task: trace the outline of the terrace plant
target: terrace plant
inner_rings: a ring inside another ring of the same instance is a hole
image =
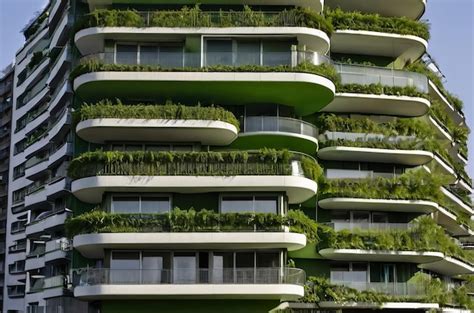
[[[347,29],[354,30],[361,30],[377,32],[394,33],[404,35],[411,35],[419,37],[429,41],[430,35],[429,25],[425,22],[417,21],[404,17],[384,17],[377,14],[368,14],[357,12],[347,12],[338,8],[333,10],[327,10],[325,15],[336,30],[343,30]]]
[[[429,94],[418,91],[416,87],[409,86],[405,87],[391,86],[387,86],[380,84],[336,84],[336,91],[340,93],[349,93],[368,94],[379,95],[402,96],[417,97],[422,98],[429,99]]]
[[[226,122],[232,124],[239,130],[239,122],[234,114],[220,107],[203,107],[199,103],[195,106],[186,106],[179,103],[175,104],[168,100],[164,105],[148,104],[137,104],[125,105],[118,99],[114,102],[107,99],[94,104],[83,104],[74,114],[74,120],[77,122],[92,119],[104,118],[155,119],[171,119],[194,120],[213,120]]]
[[[318,180],[322,171],[316,161],[305,156],[295,155],[286,150],[262,149],[256,152],[242,151],[204,152],[165,152],[143,151],[126,152],[118,151],[98,151],[85,153],[71,161],[68,171],[69,177],[76,179],[90,176],[109,175],[134,175],[157,176],[167,175],[204,176],[264,175],[292,175],[292,166],[290,160],[297,159],[301,160],[304,173],[309,179]]]
[[[198,210],[191,208],[185,211],[175,207],[170,213],[156,214],[130,214],[110,213],[97,209],[80,215],[67,220],[65,225],[68,236],[73,237],[80,234],[97,233],[140,232],[199,232],[264,231],[282,231],[284,226],[289,227],[290,231],[305,234],[309,242],[315,242],[319,240],[317,233],[318,224],[300,211],[291,210],[284,216],[279,214],[263,213],[220,213],[204,209]]]

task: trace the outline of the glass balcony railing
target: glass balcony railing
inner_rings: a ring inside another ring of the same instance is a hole
[[[243,126],[244,124],[243,132],[281,132],[292,133],[309,136],[309,137],[318,138],[318,129],[313,125],[307,122],[301,120],[290,118],[285,117],[269,116],[248,116],[243,118]]]
[[[426,290],[422,285],[414,283],[406,282],[370,282],[357,280],[343,279],[345,280],[331,279],[331,283],[337,285],[341,285],[361,291],[371,291],[388,295],[393,296],[405,296],[413,298],[422,297],[426,295]],[[333,276],[333,272],[331,272],[331,276]],[[345,273],[351,273],[350,271]]]
[[[314,65],[319,65],[331,62],[327,57],[316,52],[291,50],[284,51],[248,52],[233,52],[227,51],[207,52],[185,52],[182,48],[150,54],[131,52],[116,52],[92,54],[82,58],[80,63],[95,61],[102,64],[114,64],[127,65],[158,66],[164,69],[177,69],[190,70],[203,67],[218,66],[233,66],[233,67],[254,65],[255,66],[267,66],[271,67],[282,66],[289,66],[294,67],[299,64],[306,63]],[[219,71],[225,71],[224,68]],[[133,71],[133,68],[129,70]]]
[[[428,79],[425,75],[413,72],[379,67],[365,66],[338,63],[334,63],[335,68],[340,75],[342,84],[359,84],[363,85],[380,84],[384,86],[397,87],[415,87],[419,92],[426,93],[429,91],[428,84]]]
[[[325,177],[328,179],[356,179],[375,178],[379,177],[384,178],[395,178],[400,175],[393,172],[379,172],[371,170],[359,170],[343,169],[325,168]]]
[[[347,230],[407,230],[412,228],[412,224],[406,223],[382,223],[360,222],[342,222],[336,221],[338,222],[333,222],[327,224],[331,227],[336,231]]]
[[[119,269],[93,268],[87,268],[80,270],[78,280],[75,286],[88,286],[105,284],[112,285],[169,284],[290,284],[304,286],[306,277],[303,270],[295,268],[228,268],[212,269],[204,268],[160,269],[123,270]]]

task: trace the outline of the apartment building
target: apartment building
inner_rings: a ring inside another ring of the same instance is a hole
[[[445,89],[442,72],[428,54],[429,25],[421,20],[427,4],[425,0],[295,0],[166,1],[160,0],[52,0],[24,30],[26,43],[16,54],[13,83],[5,270],[4,313],[60,313],[191,312],[393,312],[470,312],[474,256],[468,248],[474,237],[471,181],[466,172],[468,129],[460,100]]]

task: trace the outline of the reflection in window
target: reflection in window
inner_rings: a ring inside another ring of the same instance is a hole
[[[257,213],[278,213],[278,196],[267,195],[257,195],[255,196],[251,195],[249,196],[244,195],[240,196],[223,196],[221,200],[221,213],[246,213],[250,212]]]
[[[112,212],[117,213],[153,213],[157,214],[162,213],[168,213],[171,208],[171,202],[169,196],[112,196]]]

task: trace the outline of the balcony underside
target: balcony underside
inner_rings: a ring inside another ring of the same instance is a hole
[[[104,249],[171,249],[225,249],[231,246],[236,249],[287,249],[291,251],[303,248],[306,244],[306,237],[302,234],[286,232],[215,232],[151,233],[112,233],[90,234],[79,235],[74,237],[74,248],[84,256],[91,259],[104,258]]]
[[[232,143],[231,147],[233,148],[246,150],[259,149],[263,147],[278,149],[287,149],[291,151],[295,151],[305,153],[314,156],[318,148],[318,140],[311,136],[304,135],[286,132],[270,132],[266,131],[264,132],[257,132],[241,133],[237,139]]]
[[[320,30],[306,27],[227,27],[223,28],[217,27],[210,28],[206,27],[197,27],[193,28],[185,27],[145,27],[141,28],[129,27],[94,27],[81,30],[74,37],[76,45],[82,55],[88,55],[104,51],[105,40],[125,41],[129,40],[134,41],[154,42],[165,41],[184,41],[186,37],[191,35],[198,36],[216,36],[220,35],[224,37],[241,36],[253,36],[266,37],[271,36],[292,37],[296,37],[300,46],[305,46],[309,50],[325,54],[329,51],[330,43],[330,39],[325,33]]]
[[[452,276],[466,274],[474,274],[474,267],[462,261],[450,257],[446,257],[441,260],[436,262],[423,264],[419,265],[420,268],[433,271],[447,276]]]
[[[375,211],[398,212],[428,213],[436,211],[438,207],[436,203],[428,201],[416,200],[398,200],[376,199],[350,198],[337,197],[320,200],[318,204],[321,208],[329,210],[345,210],[349,209],[354,210]]]
[[[358,261],[381,262],[404,262],[422,264],[440,261],[444,258],[444,254],[440,252],[427,252],[405,251],[387,251],[352,249],[338,249],[328,248],[318,251],[322,256],[328,259],[340,261]]]
[[[401,96],[379,95],[344,93],[337,93],[334,101],[322,109],[323,112],[348,113],[372,114],[411,117],[416,117],[421,116],[427,113],[430,107],[430,103],[427,99],[414,97]]]
[[[132,142],[137,141],[182,142],[198,142],[204,145],[228,145],[237,138],[237,129],[234,125],[225,122],[208,120],[176,120],[154,119],[133,119],[106,118],[102,119],[93,119],[80,122],[76,128],[77,135],[88,142],[97,143],[102,143],[114,141],[127,141]]]
[[[95,72],[82,75],[75,79],[74,86],[77,96],[86,101],[99,101],[105,98],[113,99],[117,98],[150,99],[163,102],[170,99],[184,103],[195,103],[199,101],[203,103],[229,105],[240,105],[252,103],[277,103],[294,107],[298,115],[308,115],[319,111],[334,99],[335,85],[326,78],[314,74],[300,73],[283,73],[279,72],[259,73],[188,72]]]
[[[325,5],[334,8],[340,7],[343,11],[357,11],[365,13],[376,13],[384,16],[403,17],[407,17],[411,19],[417,19],[421,17],[425,11],[426,4],[426,0],[387,0],[383,1],[377,0],[366,0],[362,1],[344,0],[325,0]]]
[[[419,150],[407,150],[385,149],[370,148],[350,147],[337,146],[335,147],[326,147],[318,151],[318,157],[323,160],[346,161],[354,161],[373,162],[382,163],[401,164],[411,166],[417,166],[425,164],[429,162],[433,159],[433,154],[430,152]]]
[[[367,55],[391,57],[404,62],[413,61],[417,60],[426,52],[428,45],[427,41],[419,37],[411,35],[404,35],[357,30],[336,30],[331,37],[331,50],[333,53]]]
[[[238,192],[262,191],[267,192],[284,192],[287,194],[289,203],[300,203],[309,199],[315,195],[317,191],[317,182],[300,176],[245,176],[240,176],[96,176],[79,179],[72,182],[71,190],[76,197],[80,200],[87,203],[100,203],[104,192],[167,192],[190,193],[223,192],[233,191]]]
[[[437,223],[445,228],[448,232],[454,236],[468,236],[472,233],[467,227],[460,224],[457,220],[456,215],[450,212],[444,208],[440,206],[437,211],[435,216]]]
[[[105,300],[128,299],[231,299],[279,299],[296,300],[304,295],[304,286],[285,284],[190,284],[184,285],[174,284],[162,285],[158,284],[152,285],[145,285],[104,285],[82,286],[75,287],[74,292],[74,296],[80,299],[89,300]]]

